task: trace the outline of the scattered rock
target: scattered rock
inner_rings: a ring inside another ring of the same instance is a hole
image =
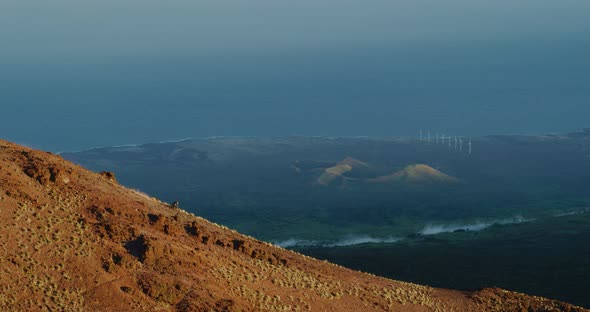
[[[101,174],[100,175],[104,177],[108,180],[115,183],[118,183],[118,181],[117,181],[114,173],[109,171],[103,171],[99,173]]]

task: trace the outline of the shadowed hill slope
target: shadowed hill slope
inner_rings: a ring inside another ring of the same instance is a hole
[[[569,304],[496,289],[488,289],[471,293],[431,288],[377,277],[316,260],[261,242],[195,216],[141,193],[119,186],[112,175],[93,173],[48,153],[32,150],[0,140],[0,311],[60,310],[67,311],[150,311],[154,310],[175,311],[393,311],[585,311]]]

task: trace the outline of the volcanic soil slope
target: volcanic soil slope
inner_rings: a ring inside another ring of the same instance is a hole
[[[267,244],[212,223],[141,193],[118,185],[114,175],[94,173],[65,161],[59,156],[26,148],[0,140],[0,311],[250,311],[581,311],[585,310],[564,303],[493,288],[471,293],[431,288],[378,277],[340,267]]]

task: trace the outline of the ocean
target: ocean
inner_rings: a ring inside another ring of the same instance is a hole
[[[416,136],[420,130],[463,136],[477,136],[491,134],[537,134],[572,131],[590,124],[590,45],[586,38],[574,46],[540,40],[535,42],[479,43],[465,42],[403,47],[394,46],[352,47],[302,52],[292,51],[251,54],[139,56],[35,60],[0,64],[0,137],[33,147],[54,151],[74,151],[92,147],[165,141],[191,137],[226,136],[369,136],[377,137]]]

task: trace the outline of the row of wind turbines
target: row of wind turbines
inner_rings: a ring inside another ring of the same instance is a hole
[[[419,140],[423,142],[439,144],[448,145],[449,149],[453,149],[453,145],[455,151],[463,152],[464,140],[462,137],[448,135],[436,133],[432,137],[430,130],[424,136],[423,130],[420,130],[419,136]],[[472,142],[470,138],[467,142],[467,151],[468,155],[472,155]]]

